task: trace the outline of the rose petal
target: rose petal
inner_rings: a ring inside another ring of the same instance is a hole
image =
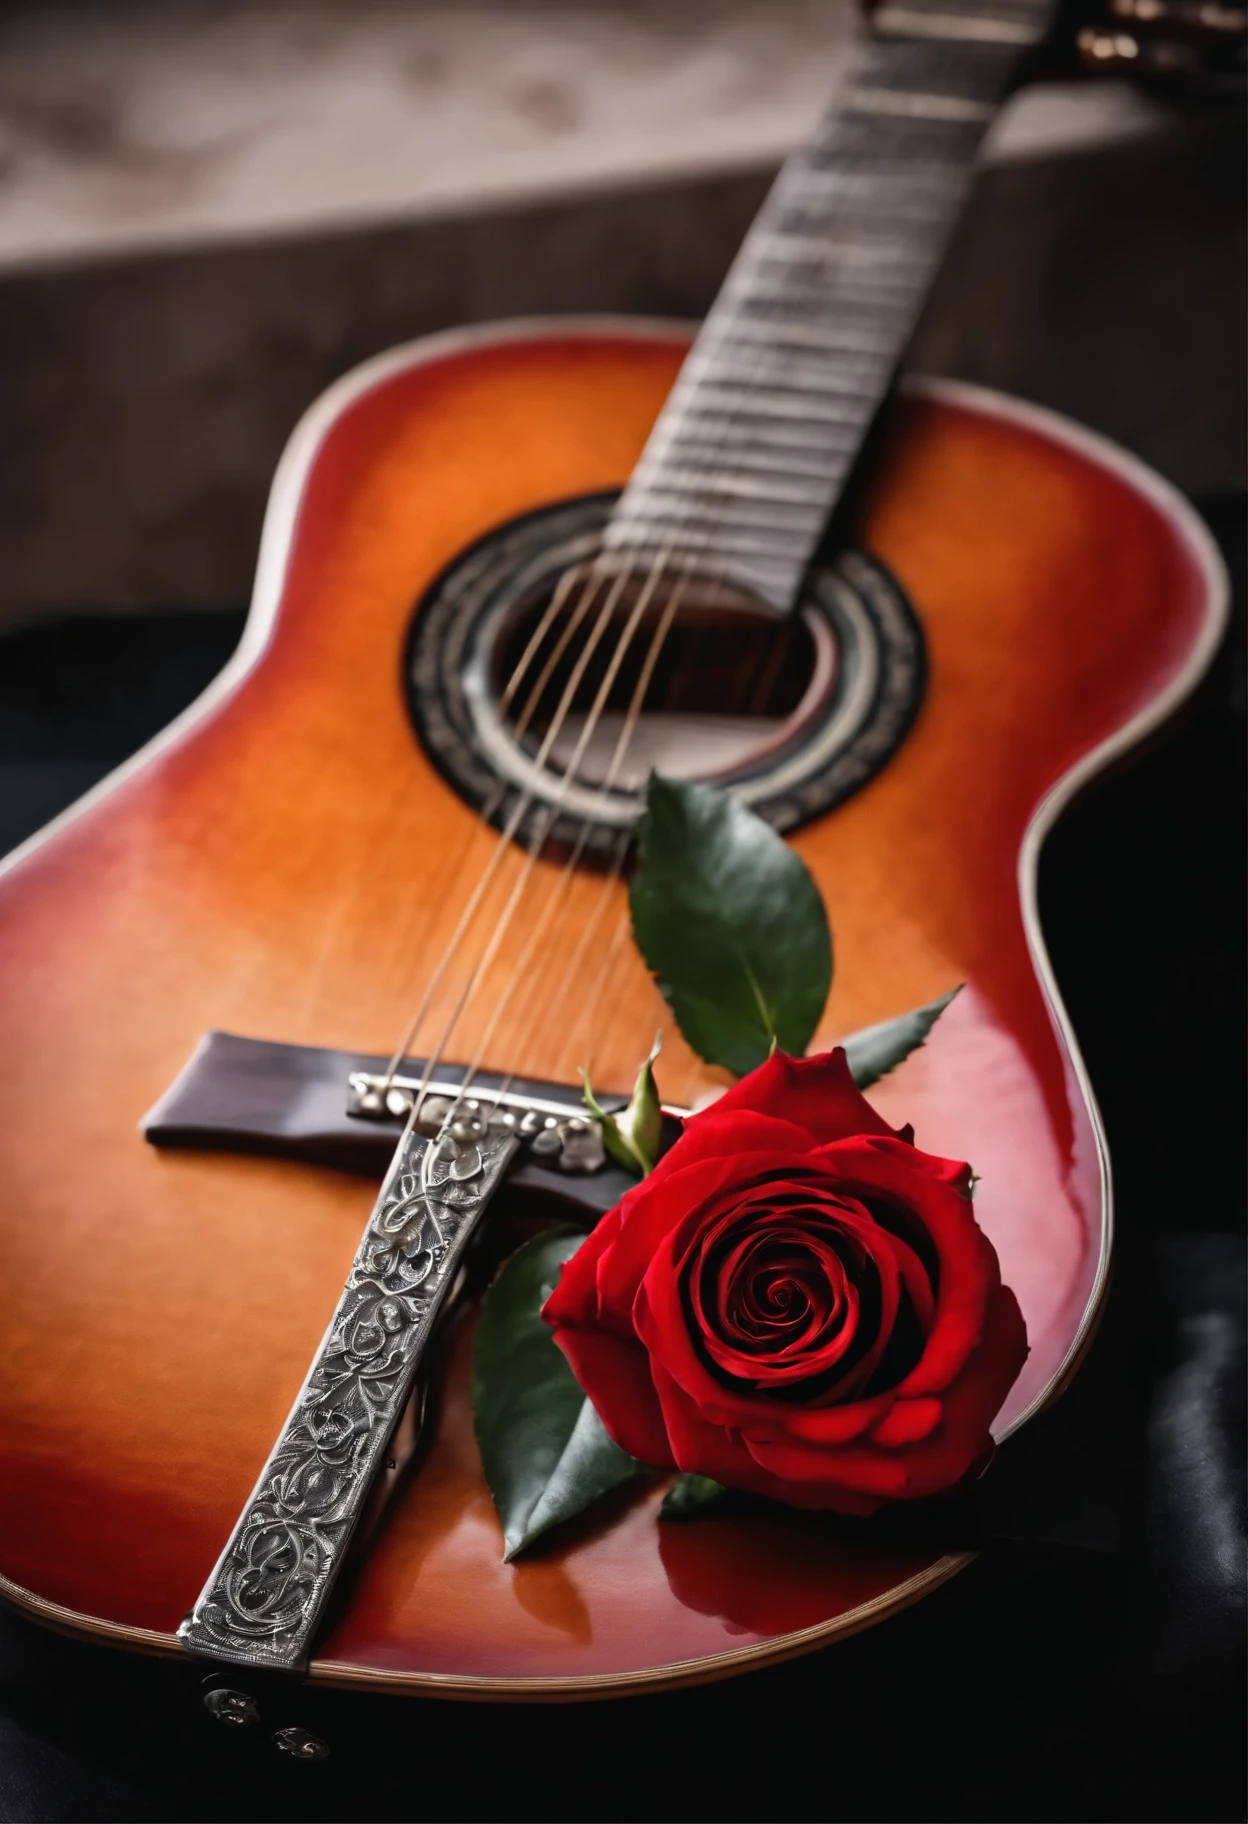
[[[883,1419],[874,1426],[871,1433],[872,1440],[887,1449],[914,1443],[930,1435],[942,1420],[942,1408],[939,1400],[927,1398],[897,1400]]]
[[[867,1102],[853,1080],[843,1048],[839,1047],[809,1059],[792,1058],[779,1051],[732,1087],[704,1113],[690,1118],[684,1127],[687,1132],[708,1121],[731,1113],[746,1112],[775,1116],[804,1129],[819,1142],[861,1135],[878,1135],[894,1138],[894,1132]]]
[[[682,1261],[676,1270],[682,1282],[688,1280],[691,1311],[702,1346],[721,1370],[755,1383],[763,1394],[772,1386],[793,1385],[827,1375],[849,1352],[858,1336],[859,1289],[847,1284],[837,1243],[858,1261],[880,1293],[881,1313],[865,1353],[854,1363],[849,1378],[855,1386],[865,1381],[886,1346],[896,1311],[899,1282],[887,1261],[881,1274],[870,1246],[857,1247],[857,1238],[836,1220],[838,1212],[810,1212],[781,1207],[752,1229],[753,1244],[783,1243],[796,1262],[795,1277],[835,1284],[838,1280],[845,1289],[845,1321],[831,1331],[815,1309],[799,1334],[765,1352],[751,1353],[734,1346],[701,1308],[696,1289],[702,1270],[703,1245],[697,1246],[687,1266]],[[807,1217],[807,1233],[801,1233],[801,1216]]]
[[[931,1276],[909,1241],[878,1222],[876,1213],[858,1197],[859,1188],[848,1174],[845,1145],[881,1145],[879,1141],[865,1140],[819,1148],[791,1166],[785,1178],[750,1185],[744,1181],[732,1208],[714,1219],[719,1224],[730,1222],[750,1210],[758,1211],[760,1220],[774,1220],[779,1214],[796,1214],[821,1202],[831,1217],[856,1233],[863,1246],[873,1255],[879,1250],[888,1249],[908,1291],[921,1331],[926,1335],[932,1321],[934,1304]]]
[[[702,1474],[735,1487],[743,1485],[732,1479],[742,1454],[727,1429],[707,1419],[679,1385],[657,1364],[654,1370],[654,1388],[663,1417],[670,1451],[677,1466],[683,1473]]]
[[[738,1158],[747,1153],[766,1151],[791,1162],[793,1157],[808,1151],[818,1141],[800,1122],[786,1116],[782,1110],[766,1110],[738,1107],[731,1099],[736,1091],[731,1092],[700,1114],[683,1119],[681,1135],[631,1195],[644,1190],[648,1195],[666,1183],[670,1175],[702,1159]]]
[[[971,1205],[947,1176],[934,1170],[918,1173],[913,1162],[923,1156],[894,1140],[843,1141],[812,1154],[845,1175],[847,1190],[857,1185],[865,1195],[873,1189],[883,1192],[896,1207],[912,1209],[935,1246],[941,1269],[931,1327],[921,1360],[897,1387],[900,1395],[939,1393],[954,1380],[980,1339],[989,1297],[1000,1282],[997,1255],[976,1223]]]
[[[848,1368],[844,1377],[819,1392],[819,1402],[829,1404],[851,1396],[868,1382],[888,1346],[896,1319],[901,1285],[896,1250],[884,1245],[888,1239],[865,1207],[850,1200],[849,1187],[830,1179],[823,1186],[779,1180],[748,1192],[740,1205],[719,1219],[728,1222],[751,1213],[762,1224],[783,1223],[805,1208],[812,1194],[824,1198],[822,1210],[871,1263],[871,1283],[879,1297],[880,1305],[875,1331],[862,1355]],[[673,1239],[671,1254],[659,1250],[651,1264],[657,1278],[670,1271],[679,1285],[693,1268],[692,1255],[707,1221],[704,1211],[695,1211],[683,1220]],[[681,1368],[669,1356],[668,1367],[691,1392],[692,1387]],[[665,1333],[670,1336],[674,1317],[664,1319]],[[669,1304],[660,1293],[659,1300],[667,1310]]]
[[[764,1368],[769,1376],[781,1372],[818,1372],[806,1359],[819,1347],[831,1348],[839,1358],[852,1343],[859,1300],[828,1232],[830,1222],[817,1211],[799,1212],[787,1208],[765,1213],[761,1221],[751,1212],[734,1211],[707,1225],[689,1262],[687,1291],[692,1317],[712,1358],[728,1372],[748,1376]],[[768,1290],[791,1284],[796,1296],[789,1311],[759,1301],[756,1288],[765,1280]],[[710,1309],[704,1307],[704,1294],[710,1291]]]
[[[752,1458],[780,1479],[816,1486],[825,1476],[830,1484],[848,1484],[879,1505],[884,1499],[917,1498],[943,1492],[960,1482],[983,1455],[990,1442],[989,1429],[1028,1353],[1023,1322],[1013,1293],[1000,1287],[992,1298],[981,1347],[953,1387],[939,1401],[943,1423],[919,1443],[890,1450],[868,1438],[833,1452],[825,1452],[778,1436],[762,1446],[752,1437],[747,1444]]]
[[[908,1459],[904,1452],[890,1453],[868,1442],[852,1443],[835,1450],[815,1450],[779,1433],[771,1436],[751,1435],[745,1442],[752,1460],[776,1480],[773,1486],[781,1489],[791,1482],[803,1484],[812,1489],[825,1485],[830,1491],[852,1485],[861,1500],[871,1500],[877,1507],[883,1498],[906,1499],[914,1494]],[[869,1466],[869,1474],[862,1473],[864,1464]]]
[[[569,1259],[563,1263],[558,1280],[541,1311],[542,1319],[553,1327],[569,1323],[588,1325],[603,1319],[597,1288],[598,1264],[626,1221],[628,1196],[622,1202],[604,1216]],[[623,1334],[632,1336],[631,1327],[625,1326]]]
[[[824,1449],[844,1443],[860,1436],[885,1417],[895,1402],[895,1395],[889,1390],[880,1394],[838,1405],[796,1408],[784,1415],[784,1429],[792,1438],[814,1444]]]
[[[679,1223],[698,1217],[741,1178],[743,1161],[721,1156],[693,1160],[658,1189],[647,1178],[624,1198],[625,1216],[597,1257],[597,1290],[600,1310],[626,1329],[637,1287],[666,1235]],[[761,1153],[749,1155],[751,1162],[763,1161],[770,1165],[782,1156]]]
[[[554,1340],[567,1359],[582,1389],[588,1393],[607,1432],[621,1448],[639,1460],[659,1468],[673,1465],[663,1418],[655,1393],[647,1353],[638,1343],[626,1343],[602,1329],[564,1327],[555,1331]]]

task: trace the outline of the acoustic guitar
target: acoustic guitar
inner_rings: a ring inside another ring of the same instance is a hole
[[[1111,1192],[1104,1136],[1036,920],[1036,863],[1046,833],[1079,786],[1159,724],[1200,678],[1224,625],[1224,580],[1210,537],[1174,491],[1121,450],[1046,411],[967,386],[893,378],[969,184],[979,140],[1049,19],[1046,0],[886,0],[819,134],[785,166],[702,327],[619,319],[530,321],[436,336],[373,359],[331,388],[296,429],[273,485],[250,620],[230,666],[177,724],[8,861],[0,878],[0,1004],[4,1008],[0,1370],[0,1593],[48,1625],[148,1653],[200,1658],[215,1712],[246,1722],[255,1673],[446,1696],[525,1698],[609,1694],[718,1677],[800,1652],[873,1623],[950,1578],[969,1556],[778,1507],[659,1527],[660,1479],[633,1486],[510,1565],[478,1461],[468,1385],[476,1295],[517,1240],[551,1218],[589,1223],[621,1193],[579,1099],[578,1068],[621,1095],[662,1027],[661,1088],[672,1110],[695,1108],[724,1083],[683,1044],[631,940],[625,892],[640,791],[650,769],[715,779],[768,819],[803,857],[830,911],[838,968],[817,1048],[967,983],[928,1044],[871,1093],[884,1116],[982,1175],[976,1209],[1025,1312],[1032,1352],[996,1428],[1003,1439],[1061,1392],[1092,1336],[1110,1267]],[[463,1138],[460,1227],[432,1240],[419,1299],[386,1242],[448,1122]],[[398,1337],[380,1380],[365,1371],[378,1326]]]

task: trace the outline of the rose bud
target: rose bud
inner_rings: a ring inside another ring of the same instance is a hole
[[[776,1055],[688,1122],[675,1145],[599,1224],[565,1266],[542,1314],[613,1440],[642,1462],[694,1473],[794,1505],[868,1516],[883,1503],[938,1494],[984,1466],[992,1452],[990,1426],[1027,1356],[1026,1330],[1014,1293],[1002,1286],[997,1255],[972,1214],[970,1167],[924,1153],[884,1123],[862,1096],[840,1049],[806,1061]]]

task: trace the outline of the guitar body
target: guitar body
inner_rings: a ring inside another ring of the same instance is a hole
[[[0,880],[0,1001],[4,1019],[0,1249],[0,1588],[11,1602],[68,1630],[168,1653],[285,1418],[337,1298],[376,1190],[362,1177],[279,1160],[153,1149],[138,1128],[207,1029],[387,1054],[419,994],[495,839],[421,751],[405,703],[401,669],[414,604],[463,549],[519,514],[624,484],[688,347],[681,329],[610,321],[532,325],[437,338],[375,361],[333,388],[296,433],[275,483],[252,615],[239,657],[178,725],[9,862]],[[834,987],[817,1047],[967,983],[926,1048],[870,1093],[887,1119],[913,1122],[919,1146],[975,1164],[978,1213],[1027,1316],[1032,1353],[997,1427],[1000,1436],[1059,1389],[1089,1337],[1109,1266],[1109,1173],[1093,1101],[1050,977],[1035,913],[1034,864],[1044,832],[1079,782],[1154,726],[1199,677],[1222,628],[1220,565],[1194,515],[1137,464],[1070,425],[988,394],[937,384],[901,396],[873,470],[857,538],[900,582],[923,628],[929,677],[913,727],[889,762],[857,794],[791,835],[827,902],[837,954]],[[473,1445],[468,1400],[469,1321],[459,1329],[427,1459],[403,1491],[315,1653],[314,1679],[479,1696],[584,1695],[721,1675],[861,1627],[934,1586],[966,1560],[878,1542],[824,1517],[789,1513],[657,1528],[658,1487],[618,1498],[607,1521],[588,1516],[531,1559],[508,1567]],[[661,1088],[669,1103],[690,1106],[717,1081],[684,1047],[634,949],[617,948],[592,1052],[596,1088],[625,1089],[662,1024]],[[487,1064],[540,1078],[576,1080],[559,1011],[588,995],[602,951],[560,974],[542,1021],[507,1012],[489,1041]],[[568,894],[570,928],[591,914],[602,876],[585,870]],[[492,1006],[486,991],[456,1037],[455,1056],[471,1056]]]

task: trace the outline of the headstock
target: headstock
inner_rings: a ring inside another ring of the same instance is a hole
[[[1081,76],[1127,78],[1180,96],[1235,102],[1245,95],[1245,49],[1248,42],[1248,10],[1227,0],[1062,0],[1050,36],[1027,60],[1019,80],[1067,80]]]
[[[1248,9],[1224,0],[1060,0],[1052,30],[1021,62],[1015,78],[1017,86],[1038,80],[1061,80],[1082,76],[1130,77],[1155,88],[1216,100],[1241,101],[1246,93],[1246,48],[1248,44]],[[868,19],[883,9],[882,0],[860,0]]]
[[[1074,44],[1081,67],[1092,74],[1133,75],[1146,82],[1231,99],[1242,97],[1245,91],[1245,46],[1248,39],[1248,10],[1217,0],[1110,0],[1100,19],[1078,28]]]

